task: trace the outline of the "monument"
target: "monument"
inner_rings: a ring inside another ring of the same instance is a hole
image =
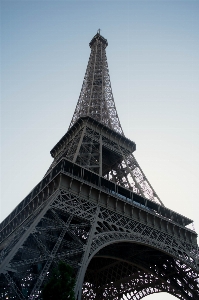
[[[41,290],[49,278],[52,271],[62,260],[74,268],[76,279],[75,295],[77,300],[89,299],[141,299],[147,295],[163,291],[185,300],[199,300],[198,276],[199,272],[197,233],[186,227],[193,221],[169,209],[163,204],[132,153],[136,150],[136,144],[124,136],[116,109],[112,92],[106,54],[107,40],[98,32],[90,42],[91,52],[78,102],[68,130],[51,151],[53,161],[44,177],[30,193],[0,225],[0,299],[41,299]]]

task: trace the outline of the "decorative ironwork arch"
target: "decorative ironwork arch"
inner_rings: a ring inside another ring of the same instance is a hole
[[[161,292],[166,292],[180,299],[186,300],[193,299],[195,293],[197,293],[197,282],[195,282],[195,286],[189,283],[194,274],[191,272],[187,272],[187,266],[182,261],[178,261],[168,253],[162,251],[145,243],[138,243],[137,240],[130,240],[128,234],[126,234],[126,239],[108,241],[101,245],[93,251],[84,267],[84,280],[81,299],[100,299],[141,299],[150,294]],[[184,282],[178,279],[184,277]],[[170,275],[172,271],[173,277],[171,280]],[[197,294],[195,294],[195,299],[197,299]],[[123,254],[122,248],[125,252]]]

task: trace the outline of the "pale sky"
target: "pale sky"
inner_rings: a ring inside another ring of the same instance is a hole
[[[113,93],[119,117],[126,137],[134,141],[137,146],[135,155],[146,176],[165,206],[194,220],[195,230],[199,232],[198,201],[199,157],[199,1],[163,1],[123,1],[96,1],[51,1],[47,0],[35,1],[9,1],[1,1],[1,193],[0,222],[6,217],[43,177],[52,161],[49,152],[66,132],[70,123],[80,92],[90,53],[89,42],[100,27],[103,36],[108,40],[107,55]],[[162,293],[149,296],[144,299],[151,300],[159,299],[164,300],[174,299],[170,295]]]

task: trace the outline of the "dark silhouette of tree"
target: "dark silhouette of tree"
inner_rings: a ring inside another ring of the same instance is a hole
[[[74,292],[75,280],[73,277],[73,271],[72,267],[61,261],[60,260],[58,267],[54,269],[51,277],[48,282],[44,287],[42,292],[42,296],[43,300],[75,300]]]

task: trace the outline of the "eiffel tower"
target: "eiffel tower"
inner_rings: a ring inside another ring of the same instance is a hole
[[[0,265],[0,299],[41,299],[41,290],[49,278],[52,271],[62,260],[74,268],[76,279],[75,294],[77,300],[84,299],[113,300],[140,299],[148,295],[159,292],[167,292],[183,300],[199,300],[199,270],[197,236],[195,232],[187,228],[191,220],[169,209],[163,204],[144,174],[133,154],[136,149],[136,144],[124,135],[117,113],[112,92],[106,55],[107,40],[98,31],[90,43],[91,52],[78,102],[68,130],[50,152],[54,159],[52,164],[44,177],[1,224]]]

